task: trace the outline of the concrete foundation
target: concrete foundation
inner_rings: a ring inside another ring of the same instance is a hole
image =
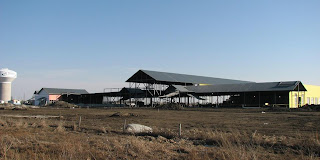
[[[11,82],[7,82],[3,83],[0,83],[0,102],[1,100],[4,101],[6,103],[11,100]]]

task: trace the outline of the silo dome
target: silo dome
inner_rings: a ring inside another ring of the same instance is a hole
[[[11,98],[11,84],[13,80],[17,78],[17,73],[13,71],[8,69],[9,68],[2,68],[4,69],[0,69],[0,101],[4,101],[6,104]]]

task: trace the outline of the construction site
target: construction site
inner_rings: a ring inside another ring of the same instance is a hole
[[[90,93],[83,89],[42,88],[38,91],[34,92],[33,105],[20,105],[10,104],[11,88],[11,82],[17,77],[16,73],[11,76],[7,74],[10,70],[3,70],[1,79],[3,84],[0,97],[4,97],[5,104],[0,104],[0,145],[3,149],[0,153],[0,159],[209,159],[320,159],[319,126],[319,86],[306,85],[299,81],[292,81],[259,83],[248,81],[217,78],[153,71],[140,70],[127,79],[129,87],[119,88],[106,88],[102,93]]]
[[[146,70],[139,70],[128,79],[126,81],[129,87],[119,88],[105,88],[103,93],[89,93],[84,90],[49,88],[43,88],[39,91],[45,90],[45,96],[41,96],[42,94],[35,92],[35,105],[51,103],[58,101],[64,101],[78,105],[102,107],[122,107],[126,106],[133,107],[154,107],[159,105],[176,103],[186,107],[274,107],[297,108],[306,105],[316,105],[320,104],[320,86],[306,85],[299,81],[285,81],[260,83],[248,81],[199,76]]]

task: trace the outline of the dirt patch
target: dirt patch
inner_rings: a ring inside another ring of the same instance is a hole
[[[60,108],[78,108],[80,107],[74,104],[72,104],[62,101],[58,101],[54,103],[49,105],[49,107]]]
[[[22,103],[22,105],[6,104],[1,104],[0,106],[0,110],[25,110],[38,108],[40,108],[36,106],[24,105]]]
[[[320,111],[320,105],[306,105],[300,108],[297,108],[301,110],[312,111]]]
[[[1,117],[5,117],[16,118],[37,118],[41,119],[54,118],[61,118],[60,116],[56,116],[42,115],[1,115]]]
[[[320,105],[307,105],[297,108],[293,108],[279,107],[277,106],[268,108],[267,110],[269,111],[276,112],[319,112],[320,110]]]
[[[117,112],[113,114],[109,117],[138,117],[138,115],[133,113],[127,113]]]

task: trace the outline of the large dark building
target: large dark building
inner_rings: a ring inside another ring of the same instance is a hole
[[[74,95],[70,94],[61,96],[61,100],[79,104],[104,104],[101,106],[122,106],[126,105],[133,106],[153,106],[165,103],[179,103],[188,106],[210,106],[214,107],[223,106],[253,107],[270,106],[279,106],[295,108],[307,104],[317,104],[320,99],[320,93],[316,92],[312,92],[308,95],[306,86],[299,81],[274,82],[258,83],[247,81],[208,77],[162,72],[143,70],[139,70],[126,81],[129,83],[129,87],[120,89],[115,92],[110,92]],[[320,87],[307,85],[309,90],[318,90]],[[311,98],[313,98],[313,103],[311,103]]]

